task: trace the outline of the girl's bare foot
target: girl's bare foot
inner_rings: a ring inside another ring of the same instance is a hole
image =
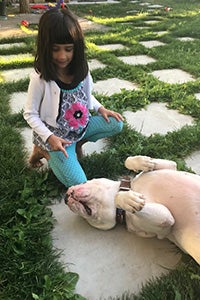
[[[49,159],[49,155],[48,152],[35,145],[34,146],[33,151],[29,160],[29,163],[32,168],[38,168],[43,166],[43,162],[41,160],[42,158],[46,158],[47,160]]]

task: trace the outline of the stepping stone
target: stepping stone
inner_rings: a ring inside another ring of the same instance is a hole
[[[141,6],[148,6],[152,3],[145,2],[147,3],[140,3]]]
[[[88,63],[90,71],[92,71],[99,68],[104,68],[107,66],[96,59],[91,59],[93,60],[88,61]]]
[[[152,103],[146,107],[148,108],[135,112],[127,111],[126,110],[123,114],[131,128],[137,131],[146,136],[150,136],[155,133],[158,133],[164,135],[168,133],[168,132],[172,132],[179,129],[185,125],[193,125],[193,118],[189,116],[181,114],[178,111],[169,109],[167,108],[165,103]]]
[[[147,20],[149,21],[144,21],[145,24],[152,25],[160,22],[161,21],[153,20]]]
[[[99,47],[100,49],[109,51],[109,50],[113,51],[111,50],[119,50],[126,49],[128,48],[121,44],[108,44],[106,45],[98,45],[98,49]]]
[[[184,42],[190,41],[194,41],[196,39],[189,37],[180,37],[176,39]]]
[[[200,93],[196,93],[195,96],[197,100],[200,100]]]
[[[19,113],[24,107],[25,103],[27,99],[27,92],[16,92],[11,95],[10,102],[11,112],[14,113]]]
[[[151,48],[159,46],[163,46],[167,44],[164,43],[159,41],[153,40],[149,41],[146,41],[138,42],[147,48]]]
[[[163,35],[168,34],[168,31],[156,31],[158,32],[153,32],[158,35]]]
[[[131,10],[126,12],[127,14],[134,13],[134,14],[140,12],[137,10]],[[131,22],[128,22],[125,24],[129,23]]]
[[[55,248],[62,250],[61,260],[67,271],[77,272],[80,277],[75,291],[80,294],[88,300],[99,299],[107,299],[112,296],[118,298],[125,290],[134,293],[138,293],[144,284],[149,280],[158,277],[162,274],[167,274],[169,270],[173,269],[179,261],[181,257],[180,251],[177,254],[177,248],[172,243],[165,239],[159,240],[154,238],[148,239],[142,238],[128,232],[124,226],[116,226],[113,230],[103,231],[93,228],[82,218],[72,213],[63,202],[51,206],[56,222],[53,232],[53,240]]]
[[[155,8],[153,9],[159,8],[163,8],[163,5],[155,4],[153,5],[149,5],[148,8]]]
[[[199,165],[200,157],[200,151],[194,151],[192,154],[185,158],[185,161],[188,167],[189,167],[198,175],[200,175],[200,163]]]
[[[146,65],[150,63],[152,63],[156,61],[155,59],[150,57],[146,55],[135,55],[131,56],[119,56],[118,59],[119,59],[125,63],[127,64],[134,65]]]
[[[6,82],[18,81],[18,80],[27,78],[33,70],[33,68],[23,68],[21,69],[16,69],[3,71],[2,70],[1,75]]]
[[[15,47],[22,47],[26,46],[26,43],[22,42],[21,43],[17,43],[7,44],[0,44],[0,49],[9,49]]]
[[[145,29],[146,30],[150,28],[151,27],[143,26],[136,26],[133,28],[138,29],[142,29],[140,30]]]
[[[157,70],[152,72],[151,74],[154,76],[159,80],[167,83],[174,84],[178,84],[185,83],[190,81],[194,81],[195,79],[188,73],[179,69],[165,69],[163,70]]]
[[[110,79],[98,81],[93,85],[93,91],[99,94],[103,94],[107,96],[110,96],[116,93],[121,93],[122,88],[123,89],[128,90],[137,90],[138,88],[139,87],[135,84],[125,80],[123,80],[116,78],[110,78]]]
[[[107,143],[106,139],[101,139],[95,142],[96,143],[90,142],[85,143],[82,147],[83,151],[83,153],[86,157],[86,155],[91,155],[93,153],[98,153],[98,154],[105,151],[107,146]]]
[[[20,62],[20,61],[24,62],[27,59],[31,59],[32,61],[33,57],[31,54],[27,53],[28,54],[24,54],[8,55],[2,55],[0,56],[0,60],[5,61],[16,61],[16,60]]]

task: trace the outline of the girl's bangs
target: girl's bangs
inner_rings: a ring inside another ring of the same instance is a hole
[[[51,43],[54,44],[73,44],[74,42],[72,37],[68,30],[65,29],[67,28],[56,28],[56,27],[52,30],[51,35]]]

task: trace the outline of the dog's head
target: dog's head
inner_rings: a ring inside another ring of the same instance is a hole
[[[82,184],[70,187],[67,191],[65,199],[65,203],[69,206],[70,210],[86,219],[90,225],[97,228],[105,230],[109,229],[115,226],[116,220],[116,208],[114,203],[114,199],[117,192],[119,188],[120,182],[110,180],[103,178],[98,179],[94,179]]]

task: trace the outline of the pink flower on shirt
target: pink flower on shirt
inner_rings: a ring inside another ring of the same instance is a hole
[[[86,124],[87,118],[87,110],[86,106],[79,103],[75,103],[71,105],[70,109],[67,109],[65,112],[64,118],[68,121],[69,126],[73,127],[74,128],[78,128],[79,126],[83,126]]]

